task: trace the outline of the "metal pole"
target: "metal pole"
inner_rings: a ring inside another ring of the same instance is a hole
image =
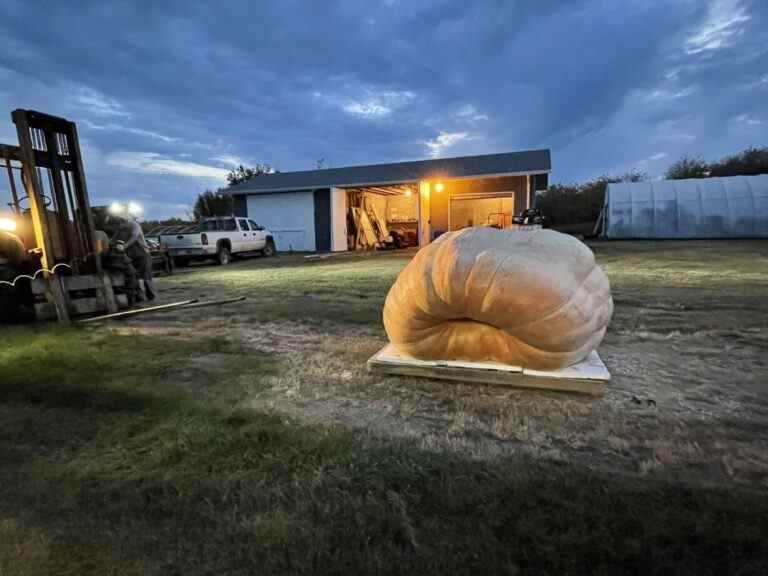
[[[78,135],[75,123],[69,122],[69,130],[67,143],[72,164],[73,183],[75,196],[78,204],[78,209],[81,213],[81,218],[83,218],[84,242],[88,249],[89,253],[96,254],[95,231],[93,216],[91,210],[81,155]],[[101,273],[101,263],[99,258],[94,259],[97,273]],[[72,146],[68,146],[71,142]]]
[[[11,161],[10,156],[6,148],[4,157],[7,171],[9,179],[12,198],[12,203],[14,208],[14,212],[18,215],[22,214],[21,213],[20,204],[16,187],[15,180],[12,170],[11,165]]]
[[[72,266],[75,274],[79,273],[78,259],[82,256],[76,248],[72,236],[70,226],[69,212],[63,186],[61,177],[62,169],[57,150],[54,133],[50,127],[44,131],[44,133],[50,166],[48,172],[52,196],[56,198],[57,217],[62,236],[67,250],[67,259]]]
[[[19,155],[23,168],[23,180],[27,194],[29,198],[33,225],[37,246],[41,251],[40,256],[43,269],[50,269],[55,263],[55,259],[49,227],[46,216],[46,208],[42,199],[41,186],[36,168],[35,155],[29,126],[25,110],[15,110],[12,114],[12,119],[16,125],[20,150]],[[44,270],[43,275],[47,282],[49,294],[54,304],[59,322],[63,324],[69,324],[69,314],[67,309],[65,292],[61,279]]]

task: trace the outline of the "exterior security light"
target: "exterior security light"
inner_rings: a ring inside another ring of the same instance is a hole
[[[110,205],[109,210],[109,212],[113,215],[120,215],[124,213],[126,209],[123,205],[118,202],[114,202]]]
[[[13,218],[5,217],[0,217],[0,230],[11,232],[15,231],[17,226],[16,222]]]
[[[435,191],[438,192],[438,193],[443,191],[444,189],[444,184],[441,182],[437,182],[435,185]]]
[[[142,213],[144,211],[143,210],[142,206],[134,202],[129,202],[127,206],[127,210],[130,215],[136,216]]]

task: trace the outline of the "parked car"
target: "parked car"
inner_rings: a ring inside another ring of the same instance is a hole
[[[274,239],[270,231],[249,219],[240,217],[215,217],[203,219],[199,224],[197,231],[189,233],[160,234],[160,242],[168,251],[176,265],[183,266],[194,260],[214,258],[222,265],[228,264],[234,256],[244,256],[254,254],[269,256],[276,254]]]
[[[512,218],[512,223],[518,225],[531,225],[540,226],[547,229],[550,225],[550,221],[548,217],[542,213],[541,209],[535,208],[528,208]]]

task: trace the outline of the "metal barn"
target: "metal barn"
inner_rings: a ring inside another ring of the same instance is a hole
[[[227,189],[233,196],[236,215],[250,218],[272,230],[278,251],[339,251],[365,249],[377,246],[373,230],[396,233],[411,240],[409,245],[423,246],[445,232],[471,226],[492,226],[503,228],[512,226],[512,216],[530,207],[536,190],[546,189],[550,167],[550,150],[529,151],[293,172],[266,174]]]

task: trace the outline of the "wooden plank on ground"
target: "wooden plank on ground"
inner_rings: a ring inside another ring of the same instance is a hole
[[[374,373],[481,383],[589,394],[597,396],[602,395],[606,384],[610,378],[610,374],[597,353],[593,351],[588,358],[573,366],[559,370],[549,371],[530,370],[521,367],[489,362],[443,361],[425,361],[401,355],[392,344],[388,344],[368,361],[367,365],[369,370]]]

